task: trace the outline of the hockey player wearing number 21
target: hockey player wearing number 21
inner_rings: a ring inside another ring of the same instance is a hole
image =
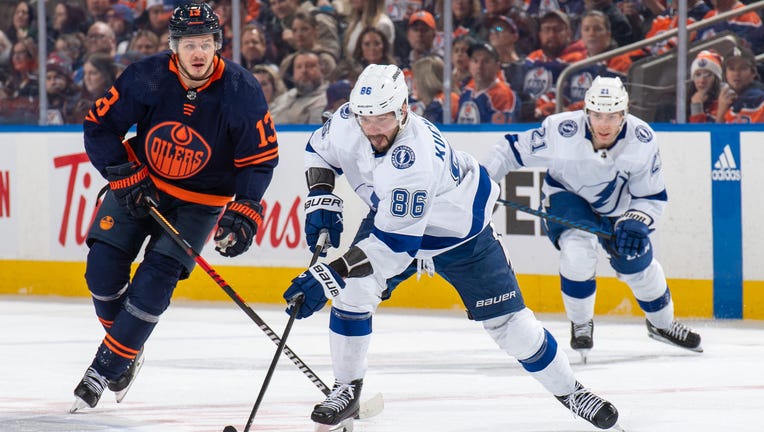
[[[348,250],[333,262],[313,265],[293,280],[283,296],[288,302],[300,295],[305,295],[296,318],[306,318],[324,307],[329,297],[332,301],[329,323],[329,337],[335,383],[326,400],[316,405],[310,417],[320,430],[347,429],[357,411],[367,364],[366,357],[372,334],[372,317],[381,301],[390,297],[397,283],[422,268],[439,273],[457,290],[466,307],[468,318],[479,322],[502,350],[519,360],[520,364],[564,405],[599,428],[608,429],[617,423],[618,413],[614,406],[583,387],[575,378],[566,355],[558,347],[557,342],[526,307],[509,260],[489,220],[500,189],[471,155],[453,149],[434,125],[409,110],[404,75],[396,65],[370,65],[363,69],[348,100],[323,126],[312,134],[305,150],[307,188],[305,233],[309,245],[314,251],[320,231],[328,230],[331,246],[338,248],[343,227],[341,198],[333,193],[336,176],[344,174],[350,186],[370,209]]]
[[[551,115],[544,120],[539,128],[517,134],[509,133],[494,146],[485,159],[484,165],[493,179],[501,179],[508,171],[526,167],[548,167],[542,188],[542,205],[548,214],[615,233],[609,240],[599,239],[618,278],[629,286],[646,317],[648,335],[657,340],[702,353],[700,336],[685,325],[674,319],[674,307],[663,269],[653,255],[653,248],[649,237],[667,202],[667,198],[658,146],[654,132],[648,124],[628,113],[629,97],[620,79],[597,76],[586,93],[584,110]],[[560,252],[559,269],[563,302],[571,325],[571,347],[580,352],[584,360],[593,345],[594,313],[598,238],[594,234],[546,221],[546,234]]]
[[[189,277],[195,262],[149,215],[153,204],[170,220],[195,251],[200,251],[217,223],[214,240],[221,256],[234,257],[247,251],[262,220],[261,198],[269,184],[278,161],[278,147],[274,128],[262,90],[250,72],[220,56],[222,34],[218,18],[206,3],[182,5],[175,9],[169,22],[170,50],[131,64],[102,98],[96,101],[84,122],[85,149],[92,163],[109,182],[109,190],[105,195],[87,237],[89,249],[85,278],[93,300],[96,314],[106,334],[83,378],[74,391],[75,403],[71,411],[96,406],[105,388],[115,392],[118,403],[124,397],[142,363],[144,346],[162,314],[167,308],[177,281]],[[130,280],[131,265],[148,236],[143,258]],[[123,143],[123,137],[133,125],[137,125],[137,135]]]

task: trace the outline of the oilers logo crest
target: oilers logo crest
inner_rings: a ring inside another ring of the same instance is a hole
[[[525,92],[530,95],[535,99],[548,92],[552,87],[553,78],[551,71],[542,67],[534,67],[526,73],[523,87]]]
[[[477,124],[481,123],[480,117],[480,113],[477,105],[474,101],[470,100],[463,103],[462,104],[459,110],[457,119],[457,123],[462,124]]]
[[[569,97],[570,101],[575,102],[584,100],[586,91],[590,88],[593,80],[593,77],[591,73],[587,71],[576,75],[570,80]]]
[[[192,128],[179,122],[169,121],[158,124],[147,133],[145,144],[145,151],[149,164],[154,171],[169,179],[182,179],[191,177],[201,171],[211,157],[211,149],[202,136]]]

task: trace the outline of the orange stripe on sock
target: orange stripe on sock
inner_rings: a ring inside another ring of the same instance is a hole
[[[103,342],[107,347],[115,353],[123,357],[131,360],[135,358],[138,352],[138,351],[125,346],[121,344],[108,334],[104,338]]]

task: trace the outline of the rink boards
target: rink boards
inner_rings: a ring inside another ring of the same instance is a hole
[[[764,160],[764,126],[704,126],[656,125],[669,197],[669,204],[653,238],[656,254],[667,274],[678,316],[764,319],[764,230],[760,229],[764,214],[759,185],[764,184],[764,171],[758,168]],[[0,294],[88,296],[83,277],[87,248],[83,243],[96,206],[96,194],[106,181],[91,167],[83,150],[81,127],[37,128],[0,128],[0,266]],[[209,244],[201,254],[236,291],[250,303],[278,303],[289,282],[309,261],[309,253],[304,243],[302,202],[305,191],[302,152],[312,129],[303,127],[280,127],[279,131],[280,163],[264,201],[265,221],[258,234],[255,246],[244,256],[231,259],[220,257]],[[562,308],[557,271],[557,252],[541,231],[538,218],[501,206],[494,214],[495,226],[502,233],[527,304],[538,312],[561,312]],[[424,277],[407,281],[385,305],[416,308],[463,309],[458,297],[441,278]],[[616,280],[603,252],[598,268],[597,314],[638,315],[642,314],[626,287]],[[519,125],[506,129],[489,126],[469,130],[455,126],[443,128],[453,146],[480,156],[508,130],[524,130]],[[537,208],[543,171],[527,170],[509,174],[502,198]],[[179,283],[175,297],[203,300],[222,300],[227,297],[201,269],[196,269],[189,280]],[[341,251],[351,239],[359,220],[367,211],[343,180],[339,182],[337,191],[345,200],[345,228]]]

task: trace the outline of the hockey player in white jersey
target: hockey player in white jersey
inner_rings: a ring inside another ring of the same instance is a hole
[[[674,307],[662,267],[654,257],[649,236],[667,201],[659,151],[654,132],[648,124],[628,113],[628,94],[619,78],[596,77],[585,96],[585,110],[557,114],[547,117],[539,128],[516,134],[508,134],[494,146],[483,164],[494,179],[501,179],[508,171],[526,167],[548,167],[542,189],[542,205],[550,215],[614,232],[613,239],[598,241],[609,255],[611,266],[616,270],[618,278],[629,286],[647,318],[646,323],[649,337],[702,353],[700,335],[674,319]],[[595,276],[598,239],[594,234],[556,224],[545,220],[547,235],[560,252],[559,268],[563,301],[571,326],[571,347],[579,351],[584,359],[593,345],[593,324],[596,284]]]
[[[619,414],[614,406],[583,387],[575,378],[566,355],[525,305],[512,268],[489,220],[500,189],[471,155],[453,150],[435,125],[408,110],[408,91],[402,71],[395,65],[369,65],[361,74],[347,102],[309,140],[305,152],[306,174],[309,192],[305,205],[307,242],[314,251],[320,231],[328,229],[331,245],[338,248],[342,229],[342,198],[333,194],[335,177],[342,174],[370,209],[348,251],[329,264],[317,263],[295,278],[283,296],[289,302],[301,295],[305,298],[296,315],[303,319],[320,310],[331,297],[330,344],[335,383],[327,399],[315,406],[311,416],[320,431],[346,427],[358,411],[361,390],[367,366],[366,357],[372,333],[372,317],[382,299],[388,299],[398,282],[415,273],[418,262],[440,274],[459,292],[470,318],[480,322],[502,350],[519,360],[522,366],[564,405],[599,428],[608,429],[616,423]]]

